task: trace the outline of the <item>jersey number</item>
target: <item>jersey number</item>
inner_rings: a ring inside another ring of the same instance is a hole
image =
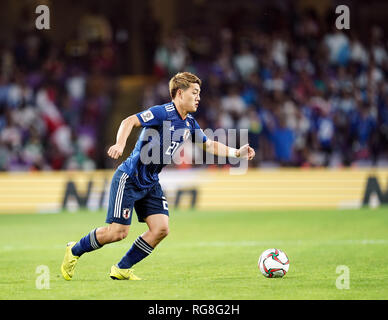
[[[179,142],[172,141],[172,142],[171,146],[168,147],[165,153],[165,154],[169,155],[173,155],[174,153],[177,149],[179,145]]]

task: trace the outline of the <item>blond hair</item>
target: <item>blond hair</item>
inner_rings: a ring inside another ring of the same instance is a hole
[[[169,80],[169,90],[171,98],[174,99],[179,88],[180,89],[185,90],[189,88],[191,83],[195,83],[199,84],[200,87],[201,85],[201,80],[195,75],[189,72],[182,72],[177,74]]]

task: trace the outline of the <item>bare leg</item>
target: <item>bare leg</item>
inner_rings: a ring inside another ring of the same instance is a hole
[[[144,219],[147,224],[149,229],[134,241],[133,245],[123,257],[117,265],[121,269],[126,269],[130,268],[134,265],[142,260],[147,257],[160,242],[160,241],[166,237],[169,231],[168,226],[168,216],[163,214],[153,214]]]
[[[129,229],[129,225],[124,225],[116,223],[111,223],[110,225],[103,227],[98,228],[96,231],[96,237],[99,243],[102,245],[118,241],[125,239],[128,234]]]
[[[148,243],[148,244],[154,248],[168,235],[169,231],[169,217],[164,214],[153,214],[144,219],[147,224],[149,229],[140,236]]]

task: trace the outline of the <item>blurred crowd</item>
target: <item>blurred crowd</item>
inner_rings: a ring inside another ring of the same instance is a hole
[[[211,28],[205,28],[203,33],[183,29],[166,37],[156,50],[154,58],[154,73],[159,79],[157,83],[146,88],[142,105],[147,107],[169,101],[168,88],[168,78],[177,72],[184,70],[196,73],[203,81],[200,106],[195,116],[202,128],[248,129],[250,145],[257,151],[254,166],[274,165],[289,166],[326,166],[383,165],[388,159],[388,86],[386,79],[388,68],[387,39],[380,28],[370,25],[368,39],[362,39],[353,31],[327,28],[313,12],[306,12],[288,28],[269,32],[254,25],[237,30],[226,28],[212,32]]]
[[[154,61],[149,61],[150,71],[157,80],[145,88],[142,104],[145,108],[169,101],[168,79],[177,72],[189,71],[198,75],[203,81],[200,106],[195,116],[202,128],[248,129],[250,143],[257,155],[252,165],[313,166],[383,165],[388,162],[388,85],[386,78],[388,71],[388,55],[387,38],[378,26],[368,26],[366,40],[353,29],[344,31],[331,28],[313,12],[308,11],[296,18],[289,16],[291,24],[280,29],[258,23],[236,27],[198,23],[175,28],[173,33],[153,41],[150,49],[145,49]],[[101,16],[86,15],[79,23],[79,32],[62,47],[47,40],[42,32],[23,30],[16,34],[13,42],[0,44],[0,171],[80,169],[84,170],[107,167],[104,138],[107,121],[115,98],[114,89],[119,51],[115,46],[115,39],[109,22]]]
[[[100,156],[102,147],[99,143],[103,131],[108,110],[112,103],[112,95],[110,91],[110,76],[114,61],[114,53],[109,41],[109,28],[104,28],[104,23],[86,18],[80,22],[81,30],[88,30],[89,34],[80,33],[77,38],[69,40],[64,47],[57,46],[44,37],[44,33],[33,30],[20,30],[12,43],[3,44],[0,49],[0,170],[6,171],[94,169],[101,166]]]

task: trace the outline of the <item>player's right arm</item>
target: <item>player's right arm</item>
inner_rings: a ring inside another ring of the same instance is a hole
[[[129,136],[131,132],[134,127],[140,127],[141,125],[140,121],[136,115],[131,115],[122,121],[118,130],[116,138],[116,143],[109,148],[107,153],[110,157],[114,159],[118,159],[123,153],[126,143],[127,139]]]
[[[133,127],[152,127],[162,125],[163,121],[167,119],[167,115],[166,110],[164,106],[155,106],[146,110],[133,115],[127,118],[122,121],[117,134],[116,140],[116,144],[110,147],[107,153],[110,157],[114,159],[118,159],[123,153],[126,143],[127,139],[132,131]]]

